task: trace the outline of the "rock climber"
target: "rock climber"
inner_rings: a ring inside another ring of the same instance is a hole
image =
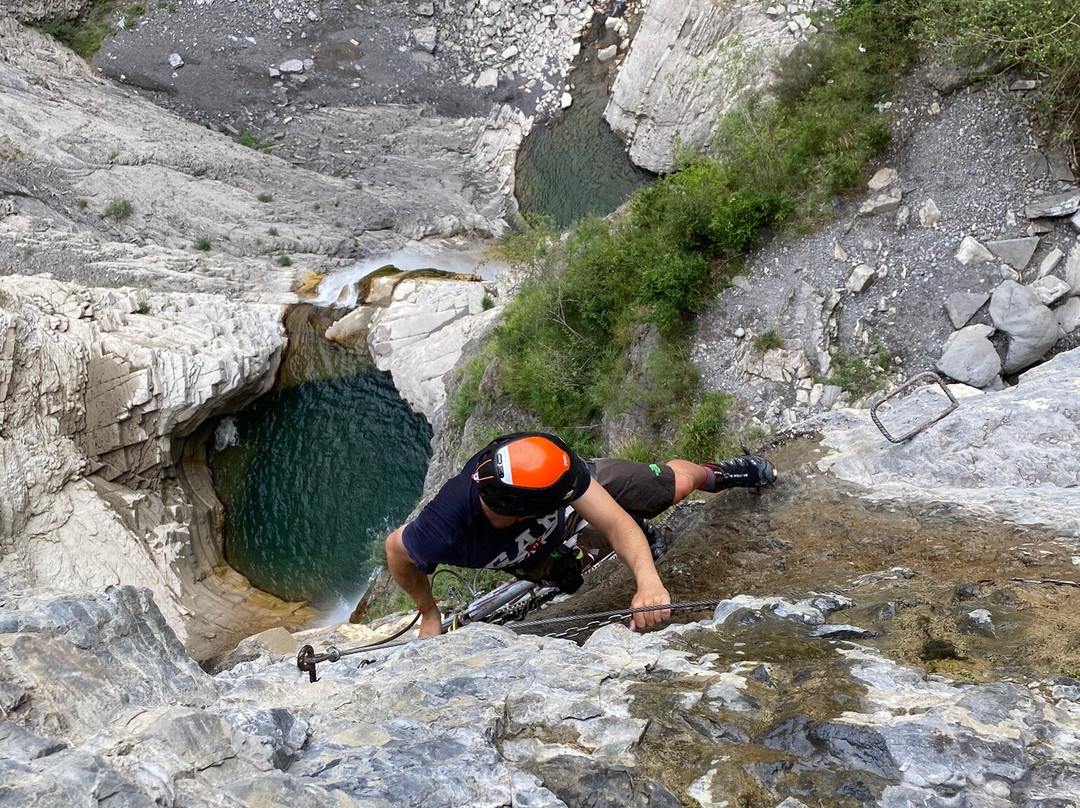
[[[633,575],[637,586],[631,608],[670,604],[670,597],[657,572],[653,558],[664,550],[660,533],[648,521],[697,490],[716,492],[734,487],[759,488],[772,484],[777,476],[772,462],[750,454],[717,463],[698,464],[677,458],[658,465],[615,459],[582,459],[555,435],[536,432],[510,434],[496,439],[466,462],[460,473],[448,480],[414,520],[393,531],[385,541],[388,568],[395,582],[414,600],[421,615],[420,638],[442,633],[442,617],[427,577],[439,564],[503,570],[519,578],[557,586],[568,593],[580,586],[584,552],[596,560],[613,550]],[[635,612],[634,629],[644,628],[669,619],[670,610]]]

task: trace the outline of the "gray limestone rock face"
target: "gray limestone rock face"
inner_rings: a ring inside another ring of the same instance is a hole
[[[945,304],[946,311],[954,327],[961,330],[975,314],[991,298],[988,293],[957,292],[950,295]]]
[[[1006,280],[993,291],[990,304],[990,314],[995,327],[1009,335],[1010,341],[1003,369],[1007,373],[1012,373],[1028,367],[1041,359],[1063,335],[1054,315],[1031,290],[1013,281]]]
[[[165,617],[193,652],[200,654],[243,624],[250,633],[252,620],[278,623],[298,606],[287,606],[272,619],[274,598],[257,593],[268,612],[260,618],[248,599],[256,593],[238,574],[226,574],[219,540],[209,528],[211,516],[195,503],[214,501],[209,476],[194,468],[171,473],[174,456],[181,454],[185,436],[214,416],[243,405],[271,387],[285,342],[281,306],[231,301],[204,294],[168,294],[129,289],[95,290],[48,279],[13,275],[0,278],[0,412],[6,437],[0,444],[0,533],[6,541],[0,570],[20,569],[26,584],[78,589],[125,582],[153,589]],[[199,606],[206,600],[216,603],[209,618]]]
[[[604,116],[615,133],[627,144],[631,161],[658,174],[674,169],[676,145],[711,147],[720,120],[746,93],[756,93],[772,79],[772,60],[790,52],[812,32],[784,16],[770,16],[761,2],[714,3],[709,0],[658,0],[648,4],[634,40],[616,78]]]
[[[1026,268],[1039,244],[1040,238],[1035,236],[1026,238],[1001,240],[989,242],[986,245],[990,252],[1010,266],[1018,271],[1022,271]]]
[[[937,369],[948,376],[973,387],[983,388],[988,386],[999,376],[1002,366],[1001,360],[995,348],[988,338],[994,331],[991,327],[984,325],[972,325],[954,332],[945,343],[943,354],[936,364]]]
[[[58,19],[67,20],[74,20],[87,6],[91,5],[91,0],[11,0],[4,4],[2,11],[20,21],[30,24]]]
[[[1050,306],[1070,293],[1070,287],[1068,283],[1054,275],[1047,275],[1032,282],[1028,288],[1032,290],[1044,305]]]
[[[1054,218],[1058,217],[1069,216],[1080,210],[1080,190],[1076,190],[1057,195],[1049,196],[1031,203],[1025,206],[1025,216],[1029,219],[1048,217]]]
[[[1067,258],[1063,273],[1065,282],[1069,284],[1071,295],[1080,295],[1080,240],[1078,240],[1071,249]]]
[[[764,754],[786,753],[812,774],[825,794],[869,774],[875,783],[866,798],[896,788],[913,804],[930,804],[943,787],[964,804],[985,805],[984,783],[1003,779],[1014,784],[1013,796],[1022,801],[1044,792],[1051,779],[1055,795],[1076,796],[1077,753],[1065,740],[1080,732],[1080,717],[1021,684],[954,682],[883,659],[877,652],[848,643],[840,654],[831,639],[868,636],[858,625],[822,625],[825,612],[852,605],[846,598],[817,595],[795,604],[780,597],[738,597],[719,603],[716,618],[640,635],[616,624],[597,630],[583,645],[478,623],[448,635],[366,654],[363,666],[349,659],[319,665],[319,682],[311,684],[290,659],[261,656],[211,678],[186,658],[143,591],[121,587],[77,595],[19,594],[0,603],[0,675],[26,688],[21,704],[0,722],[0,771],[4,805],[215,806],[333,808],[453,808],[480,806],[677,808],[674,783],[703,806],[722,803],[733,777],[750,778],[772,804],[796,805],[789,787],[765,770],[749,769],[728,754],[731,742]],[[778,720],[774,675],[784,676],[771,644],[800,655],[809,676],[834,684],[838,693],[860,692],[841,718],[821,720],[788,711]],[[678,760],[643,759],[651,725],[671,720],[702,736],[689,769]],[[754,636],[743,658],[734,661],[708,650]],[[28,643],[53,652],[27,665],[19,653]],[[1074,690],[1069,680],[1054,683],[1056,694]]]
[[[1076,391],[1080,382],[1080,349],[1072,349],[1020,375],[1017,386],[962,398],[958,409],[902,446],[885,443],[868,414],[838,411],[824,415],[825,442],[834,452],[819,465],[845,480],[873,487],[876,499],[952,502],[993,513],[1019,524],[1049,524],[1062,535],[1080,536],[1080,504],[1075,487],[1080,475],[1080,406]],[[940,412],[945,397],[930,390],[920,412]]]
[[[71,745],[80,745],[122,715],[130,716],[162,704],[202,708],[219,695],[221,686],[199,668],[189,657],[155,605],[150,590],[113,586],[95,595],[59,595],[45,591],[7,599],[0,611],[0,636],[6,640],[0,662],[4,680],[18,683],[28,694],[20,712],[26,722]]]
[[[1055,315],[1062,330],[1066,335],[1071,334],[1078,328],[1080,328],[1080,298],[1072,297],[1054,311]]]

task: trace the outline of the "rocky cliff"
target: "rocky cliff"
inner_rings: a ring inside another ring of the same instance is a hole
[[[784,4],[658,0],[651,0],[645,7],[639,29],[618,72],[604,116],[613,130],[626,144],[632,162],[653,172],[665,173],[674,169],[679,148],[706,149],[711,147],[720,120],[745,94],[756,92],[768,84],[776,61],[817,32],[808,14],[830,9],[830,2],[793,2]]]
[[[3,412],[0,445],[6,482],[0,522],[6,586],[99,586],[124,582],[150,587],[170,624],[198,659],[221,650],[257,627],[312,619],[310,610],[259,593],[224,564],[220,542],[221,513],[199,450],[208,418],[238,409],[272,384],[285,337],[280,321],[300,279],[348,266],[369,253],[389,254],[414,244],[416,253],[453,252],[502,229],[513,202],[506,191],[522,122],[512,111],[493,109],[491,118],[441,120],[408,111],[323,111],[370,133],[358,148],[383,165],[382,188],[300,167],[179,118],[98,77],[79,59],[49,38],[0,15],[0,268],[2,279]],[[440,400],[441,380],[428,374],[423,384],[428,406]],[[412,340],[380,355],[408,366]],[[463,338],[451,345],[441,339],[443,371],[452,365]],[[446,149],[420,154],[436,130]]]
[[[253,589],[225,564],[219,537],[222,517],[204,463],[186,455],[200,426],[216,415],[237,409],[271,387],[284,344],[280,306],[251,304],[239,307],[213,295],[94,290],[41,278],[0,277],[0,455],[4,479],[0,521],[4,589],[46,584],[65,590],[130,583],[153,589],[168,620],[197,658],[250,631],[252,625],[300,624],[314,615],[301,604],[287,604]]]
[[[475,625],[442,637],[320,664],[314,685],[294,665],[297,641],[346,648],[373,640],[371,628],[346,626],[292,637],[278,630],[246,642],[243,661],[212,677],[192,663],[145,589],[114,585],[93,593],[9,592],[0,597],[0,761],[3,805],[239,805],[365,805],[722,806],[736,800],[753,805],[1020,805],[1058,808],[1080,800],[1080,680],[1053,671],[1076,670],[1076,598],[1052,576],[1068,575],[1072,552],[1059,538],[1076,529],[1076,453],[1052,448],[1076,443],[1080,351],[1073,350],[1025,377],[1015,389],[963,398],[952,419],[900,446],[887,443],[858,412],[831,413],[818,425],[824,441],[796,462],[797,438],[774,449],[789,474],[757,503],[748,494],[720,495],[687,507],[674,549],[660,561],[662,573],[688,598],[705,579],[691,570],[711,554],[729,557],[744,593],[721,600],[709,618],[642,635],[609,625],[583,643]],[[805,565],[808,548],[834,552],[832,539],[819,543],[829,504],[846,509],[847,567]],[[957,586],[952,566],[977,543],[981,581]],[[977,504],[957,484],[956,464],[980,468]],[[834,475],[858,479],[884,507],[876,510]],[[1043,523],[1049,531],[1001,530],[1001,519]],[[899,508],[922,526],[912,527],[882,520]],[[947,444],[959,433],[985,437],[962,450]],[[981,522],[971,505],[991,505],[996,518]],[[752,593],[758,587],[784,587],[787,598]],[[912,507],[917,498],[938,502],[936,513]]]

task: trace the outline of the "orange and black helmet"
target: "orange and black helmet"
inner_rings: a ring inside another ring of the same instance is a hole
[[[551,513],[569,503],[582,480],[589,474],[583,461],[558,437],[544,433],[517,433],[495,439],[479,455],[477,468],[471,477],[478,485],[481,498],[493,512],[507,516],[536,516]]]

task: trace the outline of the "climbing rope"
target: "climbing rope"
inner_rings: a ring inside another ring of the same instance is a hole
[[[642,612],[669,610],[673,613],[713,609],[722,601],[718,600],[703,600],[610,611],[581,615],[571,615],[532,621],[510,627],[518,633],[531,633],[534,628],[573,622],[584,621],[582,625],[577,625],[555,632],[543,632],[541,635],[556,638],[568,638],[588,631],[592,631],[623,619],[630,619],[634,614]]]
[[[567,623],[584,623],[558,631],[539,634],[553,638],[568,638],[587,631],[592,631],[622,619],[628,619],[637,613],[651,611],[687,612],[715,608],[721,600],[700,600],[594,613],[582,615],[571,615],[532,621],[510,627],[518,633],[535,633],[535,628]],[[323,662],[336,662],[345,656],[403,646],[414,640],[397,640],[417,623],[420,617],[418,613],[409,624],[390,637],[375,643],[342,650],[330,645],[323,653],[316,653],[311,645],[304,645],[297,654],[297,667],[308,674],[311,682],[317,682],[317,664]],[[360,667],[375,663],[375,659],[365,659],[360,662]]]

